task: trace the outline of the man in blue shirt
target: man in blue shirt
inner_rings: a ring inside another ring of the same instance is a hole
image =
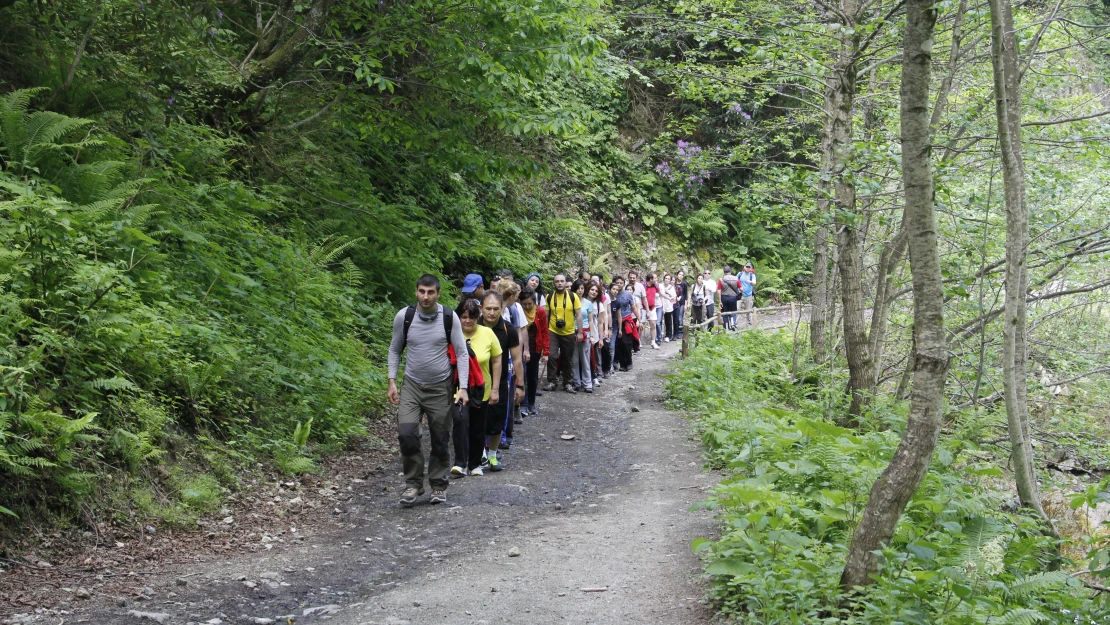
[[[753,325],[753,320],[751,311],[754,307],[754,287],[757,282],[756,274],[751,263],[747,263],[739,277],[739,282],[742,288],[741,304],[740,311],[745,311],[749,327]]]

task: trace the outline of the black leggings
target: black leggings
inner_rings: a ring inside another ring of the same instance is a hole
[[[613,360],[611,351],[609,347],[609,342],[616,339],[613,338],[604,340],[599,344],[601,355],[601,366],[602,374],[611,371],[613,364],[612,360]]]
[[[531,408],[535,408],[535,400],[539,379],[540,364],[542,359],[542,355],[533,351],[530,360],[526,362],[524,367],[525,373],[525,383],[526,389],[524,402],[524,406]],[[552,362],[548,366],[555,366]]]
[[[665,336],[669,339],[673,339],[675,334],[675,316],[673,311],[664,313],[664,330]]]
[[[472,407],[469,403],[461,409],[453,411],[453,423],[452,438],[454,450],[454,464],[468,471],[480,466],[486,441],[486,417],[489,406],[484,402],[478,407]]]
[[[635,340],[630,336],[622,336],[617,339],[616,354],[617,365],[623,369],[630,369],[632,365],[632,353]]]

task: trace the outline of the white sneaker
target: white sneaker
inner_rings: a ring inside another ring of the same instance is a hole
[[[467,475],[466,471],[461,467],[456,465],[451,467],[450,472],[450,477],[455,478],[461,478]]]
[[[481,467],[477,467],[473,469],[468,473],[472,476],[484,476],[484,473]]]
[[[652,342],[651,346],[652,348],[658,350],[659,348],[659,344],[655,342]]]

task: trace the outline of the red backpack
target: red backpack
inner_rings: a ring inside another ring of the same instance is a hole
[[[480,406],[484,397],[485,385],[484,375],[476,357],[468,342],[468,389],[469,403],[474,407]],[[457,362],[457,355],[451,340],[454,316],[449,309],[443,307],[443,321],[447,345],[447,353],[451,367],[454,387],[458,390],[459,384]],[[402,352],[407,344],[407,335],[416,313],[416,307],[410,305],[406,310],[403,328],[403,341],[401,347]]]

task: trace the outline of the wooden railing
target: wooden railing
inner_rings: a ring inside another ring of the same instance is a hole
[[[696,338],[697,332],[690,332],[707,328],[711,331],[714,324],[719,332],[725,331],[723,321],[724,317],[745,315],[749,316],[750,323],[743,328],[737,327],[736,331],[744,331],[755,328],[760,328],[759,321],[759,313],[766,314],[790,310],[789,325],[797,324],[805,311],[810,305],[791,302],[787,305],[757,308],[725,312],[721,311],[718,305],[713,317],[697,324],[684,324],[682,336],[681,357],[685,358],[688,354],[691,346],[691,339]],[[781,327],[786,324],[766,326],[762,329]]]

